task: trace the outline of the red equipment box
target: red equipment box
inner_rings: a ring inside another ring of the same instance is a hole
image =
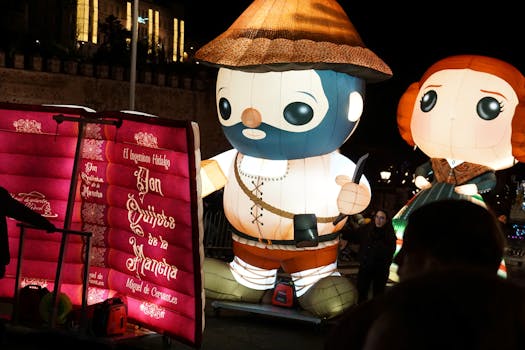
[[[94,305],[91,328],[94,334],[98,336],[103,336],[122,335],[125,333],[127,325],[127,307],[123,301],[119,298],[110,298],[102,302]]]
[[[294,286],[292,281],[284,280],[277,283],[275,287],[272,299],[272,304],[277,306],[290,307],[294,306],[295,293]]]

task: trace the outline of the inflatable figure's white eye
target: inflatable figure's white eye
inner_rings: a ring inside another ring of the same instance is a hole
[[[355,91],[350,93],[349,98],[348,120],[352,122],[354,122],[358,120],[362,114],[363,110],[364,103],[362,95],[358,92]]]

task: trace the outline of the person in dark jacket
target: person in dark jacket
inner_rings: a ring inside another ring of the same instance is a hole
[[[10,256],[8,236],[7,217],[11,218],[45,230],[48,232],[54,232],[56,229],[54,225],[46,218],[23,204],[11,196],[9,192],[4,188],[0,186],[0,278],[4,278],[6,267],[10,261]]]
[[[479,312],[491,312],[505,293],[501,294],[496,278],[502,279],[498,274],[500,268],[505,246],[505,239],[495,215],[485,207],[466,200],[445,199],[427,203],[417,209],[410,215],[400,251],[393,257],[398,266],[399,282],[388,289],[383,295],[357,305],[343,313],[327,335],[324,350],[364,350],[368,335],[378,341],[381,336],[393,350],[395,339],[385,339],[390,335],[394,335],[399,326],[391,323],[392,333],[372,332],[372,326],[381,328],[382,320],[397,320],[397,316],[405,315],[409,317],[399,325],[402,329],[421,314],[409,310],[420,309],[421,313],[431,309],[421,305],[425,303],[433,304],[437,297],[441,302],[452,303],[457,310],[450,313],[450,317],[457,318],[445,325],[437,325],[436,332],[443,331],[441,341],[446,339],[445,332],[454,331],[450,326],[458,324],[459,316],[453,315],[454,312],[469,312],[477,307]],[[464,328],[474,327],[465,332],[465,339],[484,327],[491,321],[497,326],[499,335],[510,324],[524,329],[525,321],[521,315],[525,315],[521,308],[525,304],[522,300],[515,304],[517,312],[485,320],[481,317],[469,324],[465,323]],[[420,317],[421,325],[427,325],[427,330],[439,323],[439,318],[429,320]],[[509,299],[501,302],[501,311],[509,311]],[[515,340],[510,335],[494,338],[508,341],[512,345]],[[429,343],[424,348],[429,349],[434,345],[429,337]],[[469,348],[480,349],[473,342]],[[413,294],[420,294],[421,300],[415,298]],[[520,321],[514,318],[516,314],[520,314]],[[452,347],[442,346],[439,349],[448,349]],[[432,317],[432,311],[428,311],[427,316]],[[380,349],[371,345],[368,349]],[[442,345],[442,341],[434,343]],[[469,293],[474,296],[469,299]],[[419,333],[417,339],[424,333]],[[408,349],[408,344],[402,349]],[[512,328],[508,327],[510,333]]]
[[[521,350],[525,348],[525,290],[522,286],[494,274],[489,274],[460,266],[432,271],[405,281],[389,289],[387,293],[390,302],[383,305],[379,314],[369,327],[364,344],[359,350],[462,350],[466,349],[485,350]]]
[[[370,290],[374,297],[384,293],[388,280],[390,267],[396,247],[396,236],[393,227],[385,210],[377,210],[374,215],[372,221],[368,224],[360,228],[357,233],[360,245],[358,254],[359,262],[359,269],[357,278],[358,300],[358,304],[368,299]]]

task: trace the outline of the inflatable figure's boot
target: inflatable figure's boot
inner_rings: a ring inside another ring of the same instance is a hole
[[[329,319],[339,315],[345,310],[357,303],[358,292],[355,286],[344,276],[330,276],[322,278],[318,281],[304,294],[298,298],[299,303],[302,308],[317,317]]]
[[[205,258],[203,266],[204,276],[204,287],[207,298],[219,300],[238,301],[257,303],[260,302],[266,290],[257,290],[249,288],[237,282],[232,273],[228,263],[217,259]]]

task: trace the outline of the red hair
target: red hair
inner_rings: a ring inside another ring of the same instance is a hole
[[[402,138],[411,146],[415,145],[410,128],[412,115],[417,95],[424,82],[433,74],[439,71],[449,69],[470,69],[491,74],[505,80],[514,90],[518,97],[518,101],[512,121],[512,127],[511,142],[513,155],[519,162],[525,162],[525,78],[518,69],[508,63],[498,59],[484,56],[470,55],[458,55],[445,58],[435,63],[426,70],[419,82],[412,83],[400,98],[397,110],[397,122],[399,131]]]

